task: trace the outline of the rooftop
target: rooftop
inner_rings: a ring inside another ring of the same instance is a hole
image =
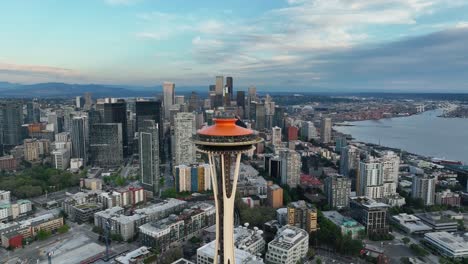
[[[307,232],[305,230],[292,226],[287,225],[278,230],[277,234],[274,240],[270,242],[269,246],[270,245],[276,246],[284,249],[288,250],[304,240],[304,239],[308,240],[309,236]]]
[[[333,222],[335,225],[348,227],[363,227],[362,225],[353,219],[348,217],[343,216],[343,215],[336,211],[324,211],[323,214],[326,218]]]
[[[150,253],[147,247],[144,246],[130,252],[123,256],[118,257],[115,259],[117,262],[118,263],[127,264],[134,263],[133,260],[146,255]]]
[[[465,237],[457,236],[454,235],[447,232],[433,232],[431,233],[427,233],[426,232],[425,237],[427,240],[431,240],[442,246],[450,251],[454,253],[462,252],[466,252],[468,255],[468,238],[465,234]]]
[[[264,262],[259,258],[243,250],[235,248],[235,263],[238,264],[264,264]],[[215,248],[215,242],[217,241],[213,241],[201,247],[197,250],[197,255],[201,254],[211,257],[209,258],[214,258]]]
[[[378,202],[368,197],[364,196],[359,196],[361,197],[351,197],[350,199],[355,202],[359,204],[360,204],[368,209],[389,208],[389,205],[381,202]]]
[[[397,221],[399,224],[407,228],[413,232],[420,231],[428,231],[432,230],[432,228],[423,223],[419,218],[413,215],[409,215],[405,213],[404,213],[392,216],[393,220]]]

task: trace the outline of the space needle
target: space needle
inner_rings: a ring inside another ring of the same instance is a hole
[[[214,125],[199,130],[193,139],[198,151],[208,155],[209,162],[211,169],[211,176],[215,201],[216,211],[216,238],[214,264],[235,264],[234,241],[234,204],[241,158],[242,154],[254,150],[256,144],[263,140],[254,134],[252,130],[241,127],[236,125],[237,119],[232,117],[218,117],[213,119]]]

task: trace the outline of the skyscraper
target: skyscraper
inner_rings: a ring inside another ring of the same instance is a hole
[[[136,123],[136,131],[138,132],[140,128],[146,120],[153,120],[158,126],[158,131],[159,144],[162,144],[163,138],[163,128],[162,130],[163,122],[162,104],[160,100],[156,101],[136,101],[135,105]]]
[[[104,103],[103,108],[104,106],[104,114],[103,123],[120,123],[121,125],[122,138],[121,141],[123,150],[125,155],[127,154],[128,148],[127,124],[127,118],[126,103],[122,98],[117,100],[113,100],[109,102]]]
[[[263,103],[258,103],[256,104],[256,108],[255,115],[256,113],[255,120],[255,126],[256,130],[261,131],[265,130],[266,126],[266,113],[265,104]]]
[[[322,119],[321,128],[321,141],[323,144],[327,144],[331,142],[332,128],[332,122],[331,118],[324,118]]]
[[[313,122],[309,121],[303,121],[301,125],[301,136],[307,140],[308,141],[310,141],[312,139],[317,139],[317,131],[315,126]]]
[[[96,166],[107,167],[114,167],[122,165],[123,159],[123,147],[122,140],[123,142],[122,123],[100,123],[92,125],[93,134],[90,138],[90,146],[89,144],[91,163]]]
[[[226,77],[226,84],[228,99],[225,100],[231,101],[233,98],[233,78],[231,77]]]
[[[234,204],[241,157],[242,153],[250,152],[254,149],[254,145],[262,140],[254,135],[253,131],[237,126],[235,118],[217,118],[214,125],[198,131],[197,135],[194,137],[194,141],[199,151],[207,154],[211,168],[211,171],[216,210],[216,236],[214,264],[235,264],[234,243]]]
[[[0,104],[0,143],[11,146],[18,145],[22,142],[23,139],[21,131],[21,128],[23,121],[22,105],[20,103],[12,102],[5,102]]]
[[[74,117],[72,120],[71,138],[72,144],[72,158],[81,158],[85,164],[87,160],[88,134],[88,119],[84,116],[80,116],[78,117]]]
[[[170,110],[172,106],[174,103],[175,84],[170,82],[164,82],[163,85],[163,95],[164,111],[164,115],[165,119],[169,119],[170,117]]]
[[[236,100],[237,106],[241,108],[242,110],[242,114],[241,118],[245,118],[245,91],[237,91],[236,98]]]
[[[223,95],[224,83],[224,77],[222,76],[216,76],[216,82],[215,91],[216,95]]]
[[[153,120],[145,120],[140,124],[139,139],[139,147],[140,165],[141,181],[144,189],[152,193],[153,196],[158,196],[159,188],[159,180],[160,176],[159,167],[160,162],[159,157],[159,133],[158,124]]]
[[[84,97],[85,97],[84,110],[89,110],[91,109],[93,104],[92,97],[91,93],[87,92],[89,93],[85,93]]]
[[[183,164],[190,164],[195,162],[195,147],[193,143],[192,138],[196,131],[195,126],[195,115],[192,113],[188,113],[184,112],[182,113],[177,113],[175,120],[174,137],[175,141],[174,148],[174,165],[177,166]]]
[[[417,175],[413,177],[412,190],[412,197],[415,198],[419,198],[423,200],[424,204],[424,205],[429,206],[434,204],[435,196],[435,182],[436,184],[435,178],[427,176],[428,175]]]
[[[36,123],[40,122],[40,110],[38,102],[35,100],[31,100],[33,101],[28,102],[26,106],[27,112],[26,122],[30,124],[32,123]]]
[[[198,111],[200,108],[199,102],[199,98],[197,93],[193,91],[190,96],[189,99],[189,103],[188,110],[189,112]]]

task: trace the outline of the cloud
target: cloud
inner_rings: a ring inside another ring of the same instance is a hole
[[[72,69],[48,66],[40,65],[32,65],[18,64],[6,62],[0,62],[0,77],[4,80],[11,80],[25,82],[51,81],[51,80],[58,81],[84,81],[86,80],[85,76],[81,73],[77,71]]]
[[[107,4],[116,6],[117,5],[131,5],[136,3],[140,1],[141,0],[105,0],[103,1]]]

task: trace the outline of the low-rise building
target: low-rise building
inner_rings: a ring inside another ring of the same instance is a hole
[[[460,194],[451,192],[450,188],[441,192],[437,192],[435,195],[435,203],[438,205],[444,205],[455,206],[459,207],[461,202],[461,198]]]
[[[203,230],[215,224],[215,206],[205,203],[200,203],[188,209],[186,209],[178,215],[173,214],[168,217],[158,221],[147,223],[139,227],[139,239],[142,244],[152,247],[157,248],[162,251],[169,247],[172,243],[185,240],[193,236],[198,234]]]
[[[18,163],[16,158],[12,155],[7,155],[9,156],[4,156],[0,157],[0,170],[11,171],[13,171],[17,169],[17,167]]]
[[[449,258],[468,258],[468,238],[454,235],[447,232],[434,232],[432,233],[425,233],[425,241],[432,247],[438,251],[442,255]]]
[[[13,203],[7,202],[0,203],[0,222],[5,222],[12,221],[18,218],[27,216],[28,215],[32,213],[32,205],[31,201],[27,200],[19,200]]]
[[[215,242],[217,241],[213,241],[197,249],[197,264],[213,264],[215,255]],[[246,251],[236,248],[234,249],[235,261],[236,264],[264,264],[263,260],[259,257],[251,254]]]
[[[196,264],[192,262],[183,258],[180,259],[175,261],[176,262],[170,263],[173,264]]]
[[[102,210],[102,205],[98,201],[97,196],[98,198],[98,192],[79,192],[74,194],[70,194],[62,203],[62,208],[67,215],[69,220],[76,222],[82,223],[87,222],[93,219],[94,213]]]
[[[457,219],[453,219],[453,218],[450,214],[443,212],[427,212],[425,213],[415,214],[415,216],[422,220],[425,224],[432,228],[433,231],[437,232],[444,231],[449,232],[453,232],[457,231],[458,227],[458,224]]]
[[[307,255],[309,243],[309,236],[307,232],[303,229],[292,226],[285,226],[279,230],[275,239],[268,244],[268,250],[265,259],[266,263],[275,264],[290,264],[303,263]]]
[[[6,224],[0,224],[0,236],[3,247],[16,246],[19,239],[21,236],[21,243],[24,238],[29,238],[34,237],[42,230],[51,232],[55,232],[59,228],[65,224],[63,218],[51,213],[46,214],[42,215],[19,222],[14,222]]]
[[[396,224],[399,228],[408,234],[421,234],[425,233],[433,231],[432,230],[432,228],[422,222],[422,220],[417,217],[413,215],[409,215],[405,213],[395,215],[391,217],[392,222]]]
[[[262,255],[265,251],[266,242],[262,236],[263,232],[256,227],[252,229],[248,229],[247,223],[245,226],[241,226],[234,228],[234,243],[235,247],[243,250],[248,252],[253,255]]]
[[[325,217],[333,223],[340,228],[341,232],[343,235],[350,234],[353,239],[354,239],[358,238],[361,234],[365,234],[365,227],[353,219],[348,217],[343,216],[343,215],[336,211],[324,211],[323,214]]]
[[[130,264],[143,263],[144,258],[145,258],[151,254],[151,253],[147,247],[143,246],[122,256],[115,258],[116,263],[121,264]]]
[[[139,230],[139,227],[149,222],[156,221],[163,219],[174,213],[177,213],[183,210],[186,206],[187,202],[175,199],[168,199],[166,201],[143,208],[135,210],[133,215],[124,215],[124,208],[116,206],[94,214],[94,225],[104,230],[106,222],[109,221],[111,226],[111,233],[121,235],[122,238],[127,241],[133,239]]]

